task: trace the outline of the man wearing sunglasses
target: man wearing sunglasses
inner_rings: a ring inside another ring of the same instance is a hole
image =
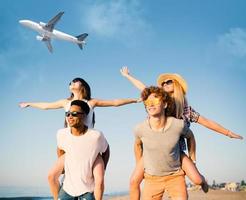
[[[57,141],[58,151],[65,151],[65,178],[62,187],[59,192],[59,200],[71,200],[75,199],[82,200],[96,200],[93,193],[95,184],[92,172],[94,161],[96,160],[97,156],[101,155],[104,161],[106,167],[109,157],[109,147],[107,142],[105,138],[102,133],[94,129],[89,129],[84,123],[86,117],[90,110],[88,105],[86,102],[79,100],[75,100],[71,102],[71,106],[69,111],[65,113],[69,127],[59,130],[57,134]]]
[[[142,153],[143,160],[144,178],[145,180],[143,192],[143,200],[161,200],[165,191],[168,191],[170,198],[176,200],[187,200],[187,193],[183,169],[181,169],[179,139],[181,135],[184,137],[188,138],[192,137],[192,133],[183,120],[181,120],[171,117],[173,109],[171,109],[173,104],[171,99],[166,92],[165,92],[160,88],[152,86],[144,89],[141,95],[145,106],[146,111],[148,114],[148,119],[137,125],[135,129],[136,143],[140,149],[142,146],[143,154]]]

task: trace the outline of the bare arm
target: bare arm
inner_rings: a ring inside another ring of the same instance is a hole
[[[105,152],[103,153],[102,154],[102,158],[104,162],[104,166],[105,164],[104,168],[105,166],[105,171],[109,160],[110,154],[110,149],[109,144]]]
[[[204,117],[200,115],[197,122],[205,127],[214,131],[222,134],[231,138],[239,139],[243,139],[243,137],[237,134],[236,134],[225,128],[219,124],[209,119],[207,119]]]
[[[57,154],[58,158],[64,154],[65,154],[65,151],[57,147]]]
[[[187,143],[189,156],[194,163],[196,162],[196,143],[194,135],[192,131],[190,130],[188,130],[192,133],[190,133],[190,137],[188,138],[187,139]]]
[[[134,151],[136,162],[137,163],[141,158],[143,153],[142,142],[139,138],[136,138],[135,140],[134,147]]]
[[[106,100],[92,99],[89,101],[90,105],[94,108],[95,107],[106,107],[113,106],[115,107],[125,105],[127,104],[140,102],[140,100],[138,99],[122,99]]]
[[[128,67],[125,66],[123,67],[122,67],[120,71],[122,75],[123,76],[127,78],[133,85],[141,91],[145,89],[146,88],[146,84],[145,86],[140,80],[138,80],[132,76],[131,77],[129,70],[128,71]]]
[[[31,107],[40,109],[44,110],[51,109],[57,109],[65,107],[65,105],[67,101],[67,99],[61,99],[63,100],[59,100],[54,102],[23,102],[19,103],[19,106],[22,108]]]

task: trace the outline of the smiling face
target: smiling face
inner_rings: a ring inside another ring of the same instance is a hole
[[[84,111],[83,112],[81,108],[79,107],[81,106],[74,105],[73,104],[68,112],[66,112],[67,123],[68,121],[69,126],[74,128],[78,128],[84,125],[84,120],[86,115]]]
[[[174,91],[174,81],[170,79],[166,79],[168,80],[164,80],[161,85],[162,85],[163,90],[168,93],[173,93]]]
[[[155,93],[153,93],[148,96],[148,97],[144,102],[144,103],[146,110],[150,117],[151,116],[158,116],[164,114],[164,111],[167,104],[166,103],[164,104],[160,96],[159,96]]]

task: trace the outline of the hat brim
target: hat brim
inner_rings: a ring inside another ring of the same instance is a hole
[[[162,83],[167,80],[176,80],[181,86],[185,94],[187,93],[188,87],[186,81],[178,74],[164,73],[166,74],[163,74],[159,75],[158,79],[157,80],[157,85],[160,87],[162,87]]]

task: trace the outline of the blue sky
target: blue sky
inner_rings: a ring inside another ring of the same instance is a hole
[[[2,111],[0,134],[0,186],[33,187],[47,187],[47,172],[56,159],[56,131],[63,126],[64,115],[63,110],[42,111],[30,108],[21,110],[18,106],[18,102],[25,101],[54,101],[69,96],[68,83],[75,77],[81,77],[87,80],[91,86],[93,98],[105,99],[139,97],[139,92],[128,81],[121,76],[119,71],[122,65],[128,65],[131,73],[148,85],[155,85],[157,76],[162,73],[173,72],[181,74],[187,81],[189,86],[188,97],[189,103],[205,117],[213,119],[231,130],[246,137],[245,129],[246,75],[246,31],[245,10],[246,2],[242,0],[217,0],[197,1],[193,0],[181,1],[174,0],[154,1],[127,0],[111,1],[83,1],[79,0],[69,1],[61,0],[47,1],[18,0],[13,1],[1,1],[0,6],[0,36],[1,111]],[[135,125],[147,117],[142,104],[133,104],[118,108],[96,108],[96,128],[103,131],[111,146],[111,158],[106,176],[106,192],[127,190],[129,177],[134,167],[133,146],[134,138],[132,132]],[[217,182],[240,181],[246,178],[246,147],[245,140],[240,141],[227,138],[217,134],[196,124],[192,124],[191,128],[195,134],[197,143],[197,166],[211,184],[213,180]],[[86,46],[82,52],[77,45],[63,41],[52,40],[54,53],[50,54],[43,43],[36,40],[37,33],[19,25],[18,20],[25,19],[46,22],[60,11],[66,11],[57,25],[57,29],[73,35],[78,35],[84,32],[89,33]]]

